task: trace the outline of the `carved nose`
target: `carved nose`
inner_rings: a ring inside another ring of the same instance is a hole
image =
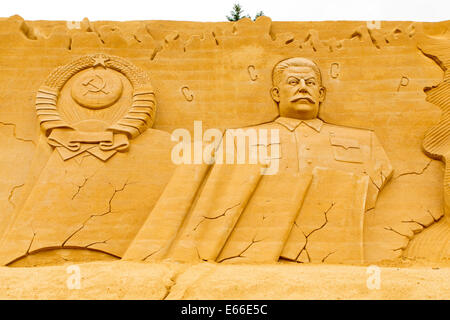
[[[301,93],[308,93],[308,92],[305,81],[302,79],[299,84],[299,87],[298,92]]]
[[[301,85],[298,90],[298,93],[308,93],[308,91],[306,87],[307,86]]]

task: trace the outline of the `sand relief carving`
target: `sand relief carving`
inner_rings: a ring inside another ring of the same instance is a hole
[[[8,278],[4,290],[9,299],[16,275],[30,283],[26,273],[33,273],[30,296],[91,294],[82,279],[82,290],[66,291],[66,267],[79,265],[82,277],[99,274],[92,297],[104,288],[116,298],[154,294],[158,298],[180,298],[267,297],[272,289],[288,298],[311,298],[304,284],[330,283],[323,271],[355,281],[335,281],[338,298],[347,289],[365,287],[372,265],[379,266],[382,290],[366,290],[368,298],[384,293],[401,279],[407,298],[411,297],[411,280],[424,288],[446,288],[446,267],[450,257],[449,180],[448,156],[450,60],[448,22],[428,23],[362,21],[344,22],[276,22],[264,17],[255,22],[245,18],[235,23],[209,23],[158,21],[122,22],[81,22],[81,29],[67,30],[60,22],[34,21],[15,23],[0,19],[0,57],[4,65],[0,97],[0,123],[2,146],[0,197],[0,265],[37,268],[3,269]],[[189,132],[191,164],[174,162],[174,130]],[[246,162],[252,153],[264,161],[239,163],[233,153],[230,163],[220,161],[220,149],[230,146],[235,152],[243,146]],[[205,147],[212,130],[220,133],[213,138],[221,141],[207,160],[205,149],[195,161],[197,136]],[[135,271],[146,276],[147,290],[121,278],[118,287],[115,274],[127,276]],[[60,271],[62,281],[47,281],[49,273]],[[435,297],[442,298],[442,290],[435,290]],[[323,297],[322,289],[312,293]],[[202,134],[196,135],[196,123]]]
[[[117,72],[131,72],[126,70],[127,66],[119,61],[115,61],[105,56],[100,55],[92,58],[88,58],[58,70],[57,79],[49,78],[45,85],[39,89],[36,99],[36,109],[39,121],[50,145],[54,146],[64,160],[69,159],[85,152],[105,161],[118,152],[125,152],[129,146],[128,138],[134,137],[144,131],[147,125],[153,121],[155,110],[154,94],[151,87],[147,88],[143,85],[133,91],[133,103],[130,110],[114,110],[117,114],[121,114],[122,118],[113,123],[103,115],[98,119],[85,119],[81,120],[83,111],[76,108],[69,109],[63,106],[59,111],[56,104],[61,87],[69,76],[73,76],[71,90],[71,98],[80,106],[90,110],[100,110],[111,106],[122,96],[123,90],[122,81]],[[69,125],[68,121],[73,119],[80,120]],[[120,108],[127,108],[126,104]],[[72,75],[73,71],[78,74]]]
[[[340,71],[340,67],[339,63],[335,62],[333,62],[330,67],[330,75],[333,79],[337,79],[339,77]]]
[[[36,109],[45,142],[54,149],[24,205],[17,208],[14,219],[0,245],[1,262],[10,265],[36,265],[68,260],[83,261],[121,258],[144,261],[167,259],[182,261],[213,261],[221,263],[270,262],[285,260],[300,262],[364,263],[364,213],[374,208],[379,194],[392,175],[392,165],[373,131],[325,123],[320,116],[320,106],[327,96],[319,67],[311,59],[293,58],[280,61],[273,69],[271,97],[278,106],[280,115],[275,121],[248,128],[259,134],[279,130],[278,150],[275,154],[270,137],[263,143],[252,144],[250,140],[245,148],[267,156],[268,163],[278,161],[276,174],[264,175],[259,164],[240,165],[212,163],[175,167],[170,156],[172,144],[167,133],[151,129],[156,109],[156,101],[146,74],[124,59],[106,55],[88,55],[57,69],[49,77],[36,95]],[[426,257],[437,260],[448,256],[448,224],[445,218],[413,239],[404,256],[409,257]],[[440,123],[428,133],[424,143],[425,153],[433,158],[445,160],[445,132],[447,124],[444,116]],[[427,91],[427,100],[445,108],[445,82]],[[339,62],[330,64],[330,77],[337,80],[341,72]],[[180,91],[187,101],[192,101],[195,94],[185,85]],[[251,81],[258,80],[258,74],[252,64],[246,70]],[[397,90],[409,85],[409,77],[401,76]],[[433,50],[432,45],[424,46],[424,50]],[[445,200],[448,191],[444,184]]]
[[[359,263],[363,261],[363,228],[365,211],[374,206],[379,192],[390,178],[393,170],[388,158],[373,131],[327,124],[319,118],[319,109],[326,96],[319,67],[312,61],[304,58],[291,58],[280,62],[273,68],[271,96],[278,105],[281,116],[273,122],[250,128],[260,133],[276,129],[279,133],[279,151],[273,154],[270,143],[247,144],[247,149],[256,148],[260,154],[268,155],[267,161],[279,161],[279,172],[269,175],[262,174],[258,164],[216,164],[179,167],[171,181],[125,255],[125,259],[148,261],[160,259],[170,259],[182,261],[251,262],[274,262],[281,258],[301,262],[346,262]],[[175,195],[180,183],[189,179],[191,183],[185,195]]]
[[[156,110],[156,100],[147,74],[122,58],[101,54],[84,56],[66,65],[56,69],[39,89],[36,98],[36,111],[43,134],[43,142],[55,149],[40,172],[33,188],[23,206],[15,212],[15,216],[2,241],[0,249],[3,264],[30,265],[57,262],[62,259],[79,261],[105,259],[115,259],[121,256],[136,233],[167,183],[174,167],[170,160],[171,141],[167,133],[152,129]],[[39,151],[46,147],[41,144]]]
[[[397,88],[397,92],[400,91],[401,86],[402,87],[406,87],[409,83],[409,78],[405,76],[402,76],[399,82],[399,84]]]
[[[423,143],[423,151],[430,158],[442,161],[445,165],[443,193],[444,203],[444,216],[437,221],[414,238],[407,249],[404,253],[404,257],[415,259],[424,259],[432,261],[448,261],[450,258],[450,173],[449,160],[450,156],[449,133],[450,124],[449,119],[449,96],[450,92],[449,69],[450,65],[449,61],[450,51],[448,35],[437,37],[423,36],[419,39],[418,46],[422,53],[436,62],[444,72],[444,79],[438,85],[424,88],[428,101],[440,107],[442,111],[441,118],[438,123],[426,132]]]
[[[191,90],[190,90],[188,86],[184,86],[181,88],[181,92],[186,100],[186,101],[191,102],[194,100],[194,95]]]
[[[255,66],[253,65],[249,65],[247,68],[249,76],[252,81],[256,81],[258,79],[258,75],[257,75]]]

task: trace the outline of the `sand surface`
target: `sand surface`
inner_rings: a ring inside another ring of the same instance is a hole
[[[51,266],[30,268],[20,268],[0,267],[0,299],[450,299],[450,265],[426,264],[412,266],[397,264],[397,266],[380,265],[380,289],[368,289],[367,280],[372,274],[367,272],[367,266],[282,264],[254,265],[223,265],[204,263],[195,265],[172,263],[139,263],[123,261],[78,264],[81,289],[69,289],[68,284],[75,275],[72,265]]]

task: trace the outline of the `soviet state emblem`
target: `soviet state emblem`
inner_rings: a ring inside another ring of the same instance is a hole
[[[56,149],[64,161],[85,153],[91,154],[105,162],[117,152],[125,152],[129,147],[129,139],[134,138],[152,126],[156,108],[153,89],[146,73],[127,61],[119,57],[98,54],[84,56],[64,66],[58,68],[48,77],[43,86],[39,89],[36,99],[36,109],[41,128],[44,132],[50,145]]]
[[[101,57],[96,60],[100,61],[98,66],[96,65],[92,68],[87,70],[78,76],[73,85],[71,91],[72,98],[83,107],[94,109],[99,109],[108,107],[117,101],[122,94],[123,86],[121,79],[116,75],[108,70],[105,65],[105,58]]]

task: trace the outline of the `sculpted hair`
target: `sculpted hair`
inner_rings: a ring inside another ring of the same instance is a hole
[[[322,84],[322,79],[320,70],[316,63],[311,60],[304,58],[298,57],[293,58],[289,58],[281,61],[274,66],[272,73],[272,80],[273,86],[277,86],[281,79],[282,75],[285,70],[291,66],[300,67],[310,67],[315,73],[317,77],[320,84]]]

